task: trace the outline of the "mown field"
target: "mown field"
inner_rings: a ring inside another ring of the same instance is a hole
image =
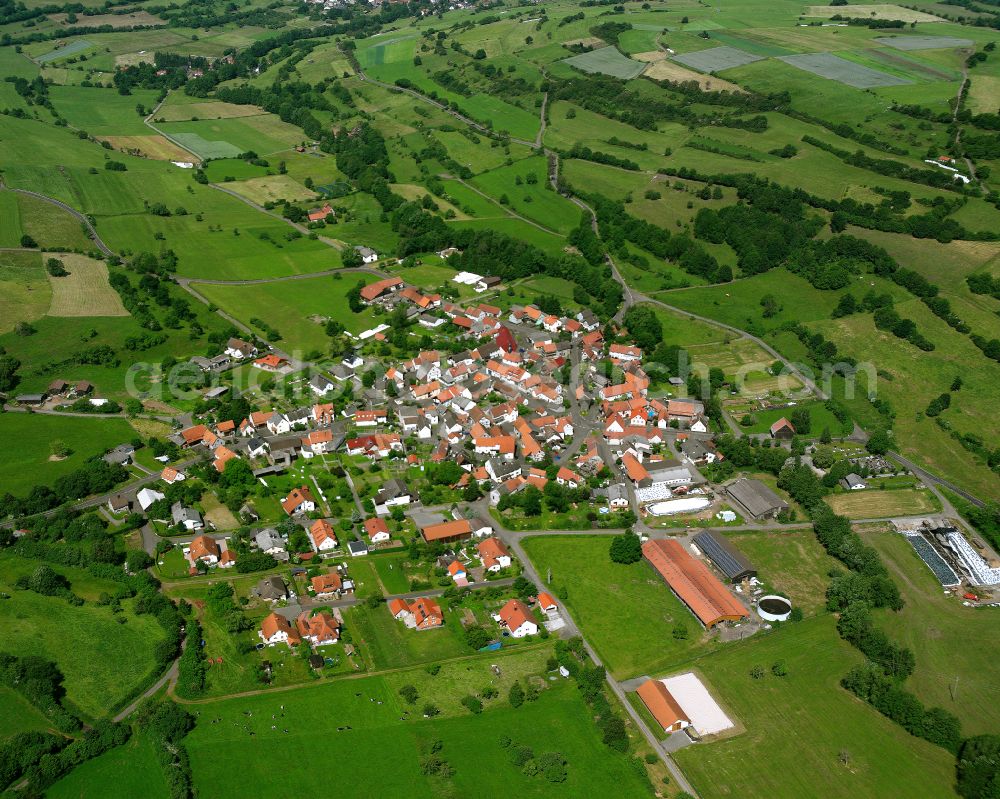
[[[746,730],[739,735],[719,742],[686,748],[674,756],[705,799],[729,796],[739,792],[785,799],[807,796],[838,798],[897,796],[953,797],[954,759],[951,753],[915,738],[840,687],[839,680],[852,666],[862,661],[861,655],[837,637],[833,617],[826,615],[785,626],[770,635],[761,634],[691,664],[707,677],[722,705]],[[771,665],[780,659],[789,673],[781,679],[768,673]],[[762,680],[752,680],[750,670],[758,664],[768,672]]]
[[[225,796],[250,791],[261,794],[321,791],[330,779],[330,770],[309,768],[273,769],[270,762],[303,763],[313,758],[318,738],[332,751],[344,753],[335,760],[339,794],[350,797],[400,795],[434,798],[445,792],[498,796],[514,790],[521,796],[579,796],[581,791],[616,790],[630,796],[645,796],[648,791],[623,759],[604,746],[575,687],[565,682],[549,683],[538,700],[513,710],[503,699],[493,700],[481,716],[461,715],[427,720],[405,704],[385,677],[373,677],[231,701],[221,701],[201,706],[197,726],[186,741],[196,782],[208,795]],[[498,740],[505,735],[518,744],[530,746],[537,752],[560,751],[569,762],[567,781],[556,784],[526,776],[510,764]],[[441,741],[439,754],[455,768],[453,778],[440,782],[421,773],[420,758],[432,741]],[[475,671],[478,682],[457,684],[450,704],[456,704],[465,692],[490,683],[487,658]],[[232,766],[228,774],[217,769],[219,757]],[[392,752],[392,768],[386,768],[386,749]],[[504,658],[495,660],[503,671]]]
[[[715,652],[719,647],[718,641],[708,641],[696,619],[645,561],[629,565],[614,564],[608,556],[609,536],[550,536],[525,539],[525,549],[541,574],[553,573],[551,587],[567,606],[611,673],[620,679],[659,672],[697,653]],[[686,639],[674,639],[673,630],[679,623],[686,628]]]
[[[149,797],[149,799],[167,799],[170,795],[167,783],[150,741],[142,734],[134,736],[128,743],[80,765],[46,791],[46,796],[56,799],[130,799],[137,796]]]
[[[129,443],[137,434],[125,419],[75,418],[36,414],[0,413],[0,433],[6,441],[17,442],[17,446],[6,447],[0,455],[0,474],[5,490],[19,496],[38,484],[49,484],[59,476],[83,467],[88,459],[122,443]],[[52,458],[52,444],[62,442],[72,451],[68,457],[58,459]]]

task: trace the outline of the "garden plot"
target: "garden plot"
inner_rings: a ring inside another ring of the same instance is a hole
[[[878,71],[852,62],[829,53],[814,53],[778,57],[781,61],[808,72],[860,89],[911,84],[910,80]]]
[[[746,65],[763,59],[763,56],[759,56],[728,46],[722,46],[675,56],[671,59],[701,72],[710,73]]]
[[[943,49],[973,46],[973,40],[952,37],[924,36],[892,36],[873,39],[875,42],[901,50],[911,51],[916,50],[924,50]]]
[[[581,54],[565,59],[561,62],[577,68],[588,73],[600,73],[623,79],[630,79],[638,76],[647,65],[624,56],[617,48],[609,46]]]

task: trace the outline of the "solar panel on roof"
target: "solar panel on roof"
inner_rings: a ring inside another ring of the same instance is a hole
[[[694,541],[714,564],[728,577],[732,579],[748,571],[754,571],[749,561],[730,545],[722,542],[711,532],[706,531],[696,535]]]

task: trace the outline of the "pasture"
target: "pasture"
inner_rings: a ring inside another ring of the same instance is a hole
[[[36,241],[42,247],[50,249],[63,248],[89,251],[95,246],[84,232],[81,222],[63,209],[45,201],[29,195],[17,194],[17,203],[22,230]]]
[[[0,454],[0,478],[5,490],[18,495],[26,494],[35,484],[51,484],[57,477],[82,467],[89,458],[98,455],[119,444],[130,442],[136,433],[124,419],[115,418],[105,419],[90,417],[75,418],[36,414],[6,413],[0,415],[0,433],[6,441],[18,441],[18,446],[5,448]],[[51,445],[57,441],[63,442],[72,453],[67,457],[58,460],[52,457]],[[65,376],[68,381],[75,376],[70,368]]]
[[[614,77],[626,79],[635,78],[641,74],[646,65],[624,55],[615,47],[611,46],[578,54],[560,62],[585,72],[605,74]]]
[[[1000,723],[1000,708],[994,700],[1000,684],[1000,656],[996,637],[990,633],[997,623],[997,610],[993,608],[969,608],[962,605],[958,597],[944,595],[937,580],[904,538],[892,532],[872,527],[861,532],[865,541],[876,548],[901,590],[905,605],[901,612],[880,612],[878,623],[894,640],[911,649],[916,656],[916,669],[905,685],[927,704],[943,707],[960,717],[964,736],[993,732]]]
[[[156,91],[136,89],[129,95],[121,95],[115,89],[91,88],[76,86],[52,86],[49,90],[53,105],[74,127],[84,130],[91,135],[98,136],[132,135],[137,136],[148,135],[150,131],[143,121],[143,116],[137,113],[137,104],[149,109],[155,106],[157,95]]]
[[[826,408],[824,403],[820,401],[793,403],[790,407],[778,408],[752,412],[753,423],[749,425],[740,427],[744,432],[750,434],[762,434],[768,432],[772,424],[782,418],[790,418],[794,411],[808,411],[811,422],[810,432],[801,434],[808,438],[818,438],[825,429],[829,429],[834,436],[848,433],[853,429],[850,421],[842,423]]]
[[[329,783],[329,771],[315,768],[273,769],[272,762],[304,763],[314,756],[318,735],[331,750],[343,754],[337,757],[338,795],[357,797],[406,795],[418,799],[430,799],[452,791],[457,795],[497,796],[512,790],[525,797],[575,797],[590,791],[614,791],[641,797],[648,791],[624,758],[604,746],[576,687],[563,681],[548,684],[538,700],[513,710],[501,699],[491,700],[482,716],[423,719],[415,709],[405,705],[388,680],[376,676],[244,699],[215,702],[202,707],[197,726],[186,740],[196,783],[204,795],[221,796],[250,792],[304,794],[322,792]],[[558,750],[569,760],[567,780],[559,784],[528,777],[509,764],[498,739],[504,735],[539,752]],[[454,768],[454,776],[442,782],[422,774],[419,763],[430,741],[441,741],[440,753]],[[385,768],[385,751],[392,751],[393,768]],[[224,772],[217,767],[220,759],[230,765]],[[452,696],[450,704],[456,704],[460,696]],[[503,669],[503,657],[495,660]]]
[[[46,795],[52,799],[131,799],[140,795],[146,799],[169,799],[170,793],[163,770],[148,738],[140,733],[123,745],[81,764],[45,791]]]
[[[125,308],[119,295],[108,283],[108,266],[103,262],[73,253],[55,254],[64,265],[69,274],[62,277],[49,277],[52,290],[52,301],[47,315],[63,317],[129,316],[129,312]]]
[[[738,642],[695,663],[696,669],[707,677],[722,705],[745,725],[745,731],[736,737],[683,749],[674,756],[701,796],[716,799],[741,793],[785,799],[816,795],[818,784],[825,799],[852,799],[859,796],[916,796],[953,797],[954,757],[949,752],[913,737],[839,686],[839,679],[863,657],[838,637],[832,616],[825,614]],[[784,662],[788,675],[779,679],[768,672],[772,663]],[[749,674],[757,664],[765,670],[765,678],[754,681]]]
[[[696,654],[715,652],[721,647],[717,640],[708,638],[694,617],[646,562],[624,565],[611,562],[607,553],[612,539],[608,536],[567,535],[529,538],[524,540],[525,550],[541,574],[552,573],[551,589],[558,600],[565,603],[610,672],[619,679],[662,672]],[[685,628],[685,639],[674,638],[673,631],[679,624]]]
[[[54,49],[41,55],[35,56],[34,60],[39,63],[47,63],[85,51],[96,45],[92,42],[82,38],[78,38],[61,47],[57,47]]]
[[[92,718],[101,717],[114,709],[154,677],[153,648],[164,635],[156,620],[148,615],[137,616],[131,609],[132,600],[122,602],[124,623],[119,623],[110,608],[88,604],[75,608],[65,600],[15,589],[9,561],[0,559],[0,589],[13,596],[0,604],[0,622],[5,632],[5,645],[21,654],[33,654],[54,660],[63,672],[68,700],[83,713]]]
[[[326,351],[329,339],[322,325],[309,319],[314,316],[333,319],[340,322],[352,333],[359,333],[377,324],[379,320],[370,308],[358,314],[352,313],[347,305],[347,293],[360,280],[366,283],[375,282],[372,276],[344,274],[342,280],[324,277],[246,285],[217,285],[194,283],[193,287],[211,301],[237,318],[247,320],[253,317],[260,317],[280,332],[282,337],[281,348],[305,351],[316,349]]]
[[[18,322],[32,322],[47,313],[51,297],[51,291],[46,273],[43,266],[42,255],[35,251],[0,251],[0,333],[5,333],[13,330]]]
[[[19,733],[37,731],[42,732],[48,730],[50,726],[48,719],[41,713],[23,696],[11,688],[4,686],[0,688],[0,719],[4,720],[0,728],[0,742]]]

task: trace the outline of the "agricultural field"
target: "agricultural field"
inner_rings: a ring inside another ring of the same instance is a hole
[[[6,490],[18,495],[26,494],[35,484],[49,484],[58,477],[82,467],[87,460],[135,437],[135,432],[126,420],[117,418],[106,419],[90,417],[79,418],[6,413],[0,415],[0,432],[8,441],[19,441],[19,446],[6,448],[0,456],[0,477]],[[53,455],[52,445],[61,441],[72,453],[62,458]]]
[[[566,59],[562,62],[587,73],[599,73],[625,79],[635,78],[642,73],[645,67],[643,63],[625,56],[615,47],[605,47],[580,54]]]
[[[415,797],[438,797],[442,789],[496,795],[514,787],[523,796],[578,796],[580,791],[615,790],[642,797],[647,790],[625,760],[603,745],[576,688],[564,682],[549,683],[538,700],[514,710],[497,698],[482,715],[422,719],[405,706],[389,679],[372,677],[247,699],[215,702],[202,707],[198,725],[186,740],[196,781],[207,792],[319,791],[329,778],[321,769],[288,769],[279,775],[265,763],[275,756],[285,762],[305,762],[313,751],[317,734],[349,750],[353,756],[339,760],[342,784],[337,791],[346,796],[392,795],[402,792]],[[503,734],[540,752],[558,750],[569,760],[567,781],[555,784],[524,776],[508,763],[497,740]],[[444,785],[420,773],[419,760],[424,748],[433,740],[441,740],[441,755],[456,767],[454,775]],[[477,689],[490,682],[487,659],[479,659]],[[234,766],[231,774],[223,776],[215,766],[220,755]],[[381,754],[387,746],[394,752],[392,769],[386,768]],[[281,713],[279,725],[272,731],[272,718]],[[503,672],[504,658],[495,659]],[[454,693],[449,704],[458,704]],[[439,677],[450,679],[443,669]]]
[[[32,322],[48,312],[52,294],[48,277],[44,269],[41,255],[37,252],[8,250],[0,252],[0,334],[12,331],[19,322]]]
[[[866,490],[848,491],[828,497],[827,502],[835,512],[852,519],[867,518],[882,518],[898,516],[913,516],[940,512],[941,504],[929,489],[902,489],[880,490],[872,488]],[[878,487],[878,481],[874,481],[874,485]]]
[[[557,598],[565,603],[611,673],[618,678],[661,672],[694,655],[717,651],[721,647],[717,641],[708,639],[693,616],[645,561],[630,565],[612,563],[607,555],[610,539],[606,536],[574,536],[528,538],[524,544],[527,553],[542,575],[552,571],[551,587]],[[679,626],[684,626],[685,638],[675,638],[673,632]]]
[[[892,795],[953,796],[953,757],[944,750],[913,737],[839,686],[839,680],[862,656],[838,638],[831,615],[822,616],[785,626],[770,635],[759,635],[695,662],[695,666],[715,688],[721,705],[745,726],[743,734],[718,742],[687,748],[674,755],[701,795],[714,799],[742,790],[783,799],[811,795],[821,783],[824,798]],[[755,664],[767,670],[777,660],[784,662],[788,675],[781,678],[769,674],[761,680],[753,680],[749,673]],[[767,763],[767,768],[746,768],[751,763]],[[846,751],[848,764],[841,762]]]
[[[879,623],[894,639],[913,650],[916,658],[916,669],[905,685],[925,703],[942,707],[959,715],[964,735],[976,735],[994,731],[1000,723],[996,703],[990,700],[997,690],[998,661],[995,638],[986,632],[996,623],[996,608],[965,608],[957,597],[942,593],[939,583],[904,537],[882,529],[871,528],[862,533],[865,541],[875,547],[901,589],[905,607],[898,613],[883,612],[879,617]]]
[[[122,303],[120,296],[108,283],[108,270],[104,262],[71,253],[55,254],[63,263],[68,274],[61,277],[50,277],[52,297],[48,315],[56,317],[112,317],[129,315]]]
[[[351,333],[360,333],[380,322],[370,308],[356,315],[348,312],[347,293],[360,279],[367,283],[375,282],[373,277],[344,274],[342,280],[335,280],[330,276],[245,285],[214,285],[206,283],[196,283],[192,286],[212,302],[241,320],[260,317],[283,335],[280,344],[284,349],[313,350],[325,350],[329,339],[322,324],[311,317],[332,318],[342,322]]]

